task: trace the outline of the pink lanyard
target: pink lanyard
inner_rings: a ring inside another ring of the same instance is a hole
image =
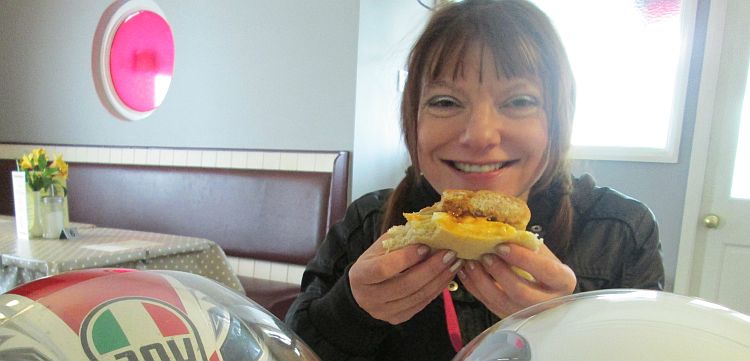
[[[463,343],[460,329],[454,305],[450,292],[447,287],[442,294],[444,303],[445,317],[447,325],[447,329],[452,346],[457,353],[462,349]]]

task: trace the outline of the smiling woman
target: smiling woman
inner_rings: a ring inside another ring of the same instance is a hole
[[[401,107],[402,132],[412,164],[397,187],[368,193],[351,203],[343,220],[332,227],[303,276],[302,293],[287,313],[286,322],[325,359],[392,360],[449,360],[466,343],[493,323],[529,306],[571,293],[608,288],[662,288],[664,275],[656,222],[648,207],[611,189],[596,187],[591,176],[572,177],[568,165],[575,88],[571,69],[563,45],[548,17],[527,0],[469,0],[438,6],[411,51]],[[424,244],[391,247],[400,230],[406,230],[421,222],[454,220],[475,239],[473,231],[494,228],[495,216],[478,221],[488,227],[467,227],[471,220],[460,212],[442,217],[440,192],[490,191],[517,197],[530,208],[531,220],[518,233],[545,238],[536,248],[502,242],[498,239],[482,239],[493,246],[469,256],[438,242],[441,232],[419,232]]]

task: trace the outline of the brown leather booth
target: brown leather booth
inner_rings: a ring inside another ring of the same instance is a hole
[[[293,264],[304,265],[310,260],[331,224],[343,217],[348,197],[349,152],[341,151],[336,157],[332,172],[264,170],[84,163],[70,163],[68,184],[70,220],[77,222],[90,223],[100,226],[183,235],[209,239],[220,245],[228,256]],[[289,306],[299,291],[299,286],[288,283],[240,276],[246,295],[282,319]],[[14,160],[0,160],[0,214],[13,215],[12,189],[10,171],[16,169]]]

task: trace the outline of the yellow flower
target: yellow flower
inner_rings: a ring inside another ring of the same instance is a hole
[[[28,156],[30,155],[23,155],[21,161],[20,166],[22,170],[28,170],[32,169],[33,165],[32,167],[31,158]]]
[[[62,159],[62,155],[56,155],[54,160],[51,166],[58,169],[58,173],[53,176],[53,178],[58,179],[64,180],[67,179],[68,173],[68,164]]]
[[[68,164],[63,160],[61,155],[56,155],[53,162],[49,159],[44,148],[36,148],[30,153],[22,155],[17,161],[17,167],[19,171],[25,172],[27,185],[34,191],[48,190],[52,187],[61,187],[66,194],[65,180],[68,178]]]
[[[44,148],[38,148],[33,150],[32,151],[33,163],[38,165],[39,163],[40,156],[42,156],[44,155],[46,159],[46,152]]]

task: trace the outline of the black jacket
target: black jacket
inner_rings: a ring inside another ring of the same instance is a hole
[[[438,297],[410,320],[395,326],[373,318],[358,306],[352,295],[348,279],[349,266],[380,236],[383,204],[392,190],[381,190],[363,196],[350,205],[343,220],[331,228],[314,259],[307,265],[302,282],[303,293],[295,300],[286,317],[287,324],[324,360],[371,360],[375,361],[396,360],[450,360],[455,354],[447,334],[442,298]],[[610,288],[633,288],[662,289],[664,276],[657,225],[651,211],[643,204],[608,188],[595,187],[592,178],[587,175],[575,180],[572,201],[575,212],[575,221],[571,246],[564,252],[551,248],[564,263],[571,267],[578,278],[575,293]],[[464,341],[468,341],[499,320],[460,286],[457,291],[452,294]],[[541,196],[528,202],[533,216],[528,228],[544,237],[544,231],[556,206]],[[416,211],[439,200],[439,196],[425,180],[416,191],[409,195],[407,211]]]

